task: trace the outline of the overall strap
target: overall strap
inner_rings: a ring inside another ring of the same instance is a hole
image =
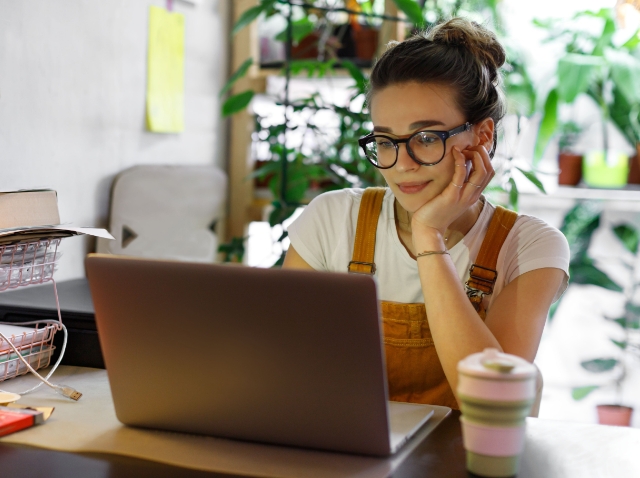
[[[362,197],[358,215],[357,225],[352,258],[348,266],[348,271],[352,273],[357,273],[373,275],[376,270],[374,259],[377,225],[385,193],[387,188],[373,187],[365,190]]]
[[[470,275],[468,280],[465,285],[467,294],[475,308],[479,310],[480,305],[484,296],[492,294],[497,277],[496,265],[498,256],[506,238],[514,224],[518,216],[515,212],[508,210],[498,205],[497,207],[486,234],[475,262],[470,268]]]

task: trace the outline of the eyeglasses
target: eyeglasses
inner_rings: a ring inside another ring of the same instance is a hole
[[[398,158],[399,144],[405,143],[408,154],[416,163],[426,166],[431,166],[439,163],[444,157],[446,149],[446,140],[451,137],[470,130],[473,124],[467,123],[448,131],[435,131],[429,130],[419,131],[404,139],[395,139],[388,136],[372,133],[358,140],[358,143],[363,150],[366,157],[374,166],[380,169],[387,169],[393,167],[396,163]]]

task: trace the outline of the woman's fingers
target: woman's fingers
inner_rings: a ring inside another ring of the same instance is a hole
[[[476,201],[480,196],[483,190],[491,179],[486,169],[482,152],[471,148],[461,151],[454,147],[455,163],[455,169],[453,182],[464,185],[464,189],[461,190],[465,199],[472,203]],[[458,183],[461,174],[467,175],[466,163],[471,164],[471,170],[465,183]]]
[[[464,187],[466,179],[467,174],[466,161],[466,156],[456,147],[453,148],[453,153],[455,161],[455,170],[452,178],[451,185],[456,188],[460,190]]]
[[[477,184],[482,183],[483,188],[489,183],[495,174],[490,157],[483,145],[479,145],[477,146],[470,147],[464,152],[472,152],[474,160],[474,172],[475,176],[471,180]]]

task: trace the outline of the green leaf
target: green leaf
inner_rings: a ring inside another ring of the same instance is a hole
[[[572,208],[565,216],[561,227],[561,231],[566,237],[570,247],[571,257],[571,262],[575,264],[586,258],[593,234],[598,228],[600,224],[600,220],[602,204],[595,201],[582,201]]]
[[[254,95],[254,91],[250,90],[247,90],[230,97],[225,101],[222,107],[222,116],[226,117],[234,114],[245,109],[251,101]]]
[[[625,304],[626,315],[622,317],[615,318],[611,318],[607,317],[607,319],[618,324],[624,329],[629,329],[636,330],[640,329],[640,307],[629,302]]]
[[[532,22],[533,25],[544,29],[550,29],[554,24],[555,26],[555,20],[553,19],[542,19],[534,18]]]
[[[279,259],[273,264],[272,268],[279,268],[283,266],[287,251],[283,251]]]
[[[621,224],[613,228],[613,232],[623,244],[627,250],[634,254],[638,253],[638,246],[640,238],[637,229],[627,224]]]
[[[640,29],[639,29],[620,47],[629,50],[627,51],[631,51],[635,50],[640,43]]]
[[[534,113],[536,98],[536,92],[529,78],[524,72],[514,71],[506,75],[505,80],[505,84],[506,96],[510,113],[514,112],[523,116],[529,116]]]
[[[602,32],[593,50],[592,55],[603,55],[605,48],[612,46],[612,39],[616,29],[616,24],[612,9],[604,8],[597,13],[597,15],[605,20]]]
[[[351,77],[355,80],[357,89],[363,93],[366,89],[367,80],[361,70],[352,62],[344,59],[341,63],[344,68],[347,69]]]
[[[306,72],[308,77],[311,78],[315,75],[321,78],[325,76],[334,66],[337,60],[333,58],[325,61],[320,61],[316,59],[304,60],[294,60],[290,62],[291,74],[299,74],[302,72]],[[298,101],[308,104],[306,105],[315,105],[314,100],[317,96],[317,94],[311,94],[308,98],[304,98]]]
[[[295,213],[297,206],[284,206],[278,201],[273,201],[274,208],[269,216],[269,223],[271,227],[281,224]]]
[[[580,93],[586,92],[593,79],[596,72],[604,66],[604,60],[600,57],[579,54],[569,53],[559,60],[557,73],[558,75],[558,85],[557,90],[559,100],[568,103],[572,103]]]
[[[277,240],[277,242],[281,242],[282,241],[286,238],[288,237],[288,231],[284,230],[281,235]]]
[[[611,76],[616,86],[626,98],[628,102],[632,104],[640,102],[640,60],[624,50],[606,49],[605,56],[611,68]]]
[[[608,275],[597,268],[586,260],[578,264],[570,264],[570,277],[574,283],[586,285],[595,285],[610,290],[618,292],[622,292],[623,289],[616,283],[610,279]]]
[[[298,203],[302,201],[306,192],[309,188],[310,184],[309,178],[304,173],[304,171],[290,168],[288,172],[287,183],[287,200],[292,203]]]
[[[420,27],[424,26],[424,20],[421,8],[415,0],[394,0],[394,2],[400,11],[402,11],[414,25]]]
[[[218,96],[221,97],[228,91],[229,91],[235,82],[246,75],[246,74],[253,62],[253,58],[249,58],[234,72],[228,81],[220,91]]]
[[[233,26],[232,31],[232,36],[236,34],[241,30],[259,17],[261,13],[265,11],[271,7],[275,2],[275,0],[263,0],[260,4],[250,8],[243,13]]]
[[[613,343],[620,348],[620,349],[625,350],[627,346],[627,342],[618,341],[613,339],[610,339],[612,343]]]
[[[301,41],[307,36],[315,30],[315,24],[306,16],[292,22],[292,39],[294,44],[297,45]],[[275,39],[282,42],[287,42],[287,27],[281,32],[275,36]]]
[[[625,310],[630,322],[635,325],[631,326],[631,328],[639,328],[638,322],[640,322],[640,306],[636,305],[630,301],[625,304]]]
[[[497,193],[506,194],[507,192],[502,186],[496,185],[490,185],[485,188],[485,191],[493,193]]]
[[[583,361],[579,364],[586,370],[595,373],[601,373],[609,371],[613,369],[619,362],[617,359],[611,358],[601,358],[585,361]]]
[[[584,386],[586,387],[581,387],[573,388],[572,392],[572,396],[574,400],[581,400],[583,399],[590,394],[590,393],[599,388],[599,386]]]
[[[509,180],[510,187],[509,194],[509,204],[515,212],[516,210],[517,212],[518,206],[519,192],[518,191],[517,186],[514,179],[511,177]]]
[[[546,194],[546,192],[542,183],[541,182],[533,172],[524,170],[518,167],[515,167],[532,183],[542,192]]]
[[[619,325],[624,328],[626,328],[626,324],[627,322],[625,317],[622,317],[618,318],[607,318],[613,322],[615,322]]]
[[[223,262],[237,262],[242,263],[245,252],[245,247],[244,243],[247,238],[245,237],[233,237],[229,243],[220,244],[218,248],[218,252],[224,254]]]
[[[631,104],[625,95],[615,83],[612,90],[613,100],[609,107],[611,120],[618,128],[628,141],[632,144],[640,142],[640,104]]]
[[[556,89],[552,89],[548,95],[545,102],[543,115],[538,132],[534,152],[534,165],[537,164],[542,157],[547,146],[556,129],[558,109],[558,94]]]
[[[277,174],[281,169],[280,165],[278,161],[268,161],[259,168],[255,170],[250,174],[249,173],[248,178],[264,178],[272,174]]]

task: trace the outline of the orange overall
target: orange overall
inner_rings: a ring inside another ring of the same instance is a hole
[[[381,301],[389,395],[389,400],[441,405],[457,409],[458,405],[439,361],[430,330],[424,303],[405,303]],[[497,257],[506,237],[517,218],[517,214],[498,206],[495,212],[475,262],[470,269],[470,277],[466,284],[467,295],[483,321],[486,313],[482,303],[483,296],[491,294],[497,277],[496,267]],[[375,274],[374,254],[377,224],[386,188],[368,188],[363,195],[359,211],[353,255],[348,270],[353,273]]]

